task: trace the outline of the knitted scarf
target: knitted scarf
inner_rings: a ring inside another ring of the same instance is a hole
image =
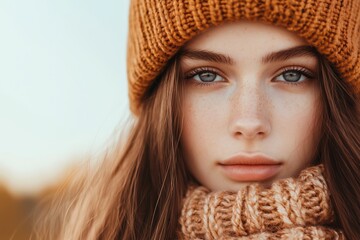
[[[327,226],[334,221],[334,215],[327,186],[323,174],[323,165],[310,167],[302,171],[297,178],[290,178],[279,180],[273,183],[269,189],[257,184],[252,184],[236,193],[227,191],[219,192],[212,192],[203,186],[190,186],[184,200],[180,220],[179,239],[345,239],[343,233]]]

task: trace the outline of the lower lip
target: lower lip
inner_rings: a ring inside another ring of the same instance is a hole
[[[275,165],[220,165],[226,175],[231,179],[235,181],[262,181],[267,180],[273,177],[278,174],[281,168],[281,164],[277,164]]]

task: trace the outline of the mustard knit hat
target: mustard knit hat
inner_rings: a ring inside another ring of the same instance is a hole
[[[301,37],[307,40],[309,44],[315,46],[321,54],[327,57],[329,61],[333,63],[344,79],[354,87],[355,93],[360,93],[360,0],[219,0],[131,0],[129,20],[129,28],[127,62],[127,70],[129,85],[130,108],[134,113],[138,112],[141,106],[141,100],[146,90],[162,70],[167,62],[180,48],[186,42],[207,28],[229,21],[237,21],[242,19],[260,21],[275,24],[296,33]]]

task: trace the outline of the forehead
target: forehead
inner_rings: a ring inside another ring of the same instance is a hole
[[[184,47],[184,49],[199,49],[212,50],[210,51],[225,53],[230,56],[236,61],[242,61],[244,55],[248,58],[261,58],[269,52],[278,51],[285,49],[307,44],[305,40],[301,38],[294,33],[280,27],[259,22],[242,21],[238,22],[228,23],[211,28],[201,33],[187,43]]]

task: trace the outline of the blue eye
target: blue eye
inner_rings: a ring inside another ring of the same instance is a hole
[[[300,73],[296,71],[288,71],[284,73],[280,76],[284,76],[282,77],[287,81],[292,82],[296,82],[300,80],[303,75],[303,74]]]
[[[185,76],[186,79],[192,79],[200,83],[210,83],[215,82],[224,81],[224,78],[214,70],[206,68],[200,68],[192,71]]]
[[[312,73],[306,69],[301,68],[301,69],[286,69],[279,75],[276,78],[277,81],[282,81],[288,83],[297,83],[305,81],[309,79],[313,78]]]
[[[204,72],[194,75],[193,79],[194,78],[196,80],[204,82],[210,82],[221,81],[224,79],[221,76],[215,73],[211,72],[207,71],[209,72]]]

